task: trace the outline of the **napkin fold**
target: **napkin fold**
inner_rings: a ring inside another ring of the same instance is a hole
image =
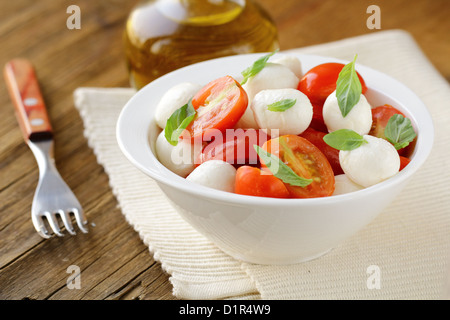
[[[135,92],[132,88],[78,88],[74,93],[75,105],[82,117],[88,143],[108,175],[111,188],[127,221],[136,230],[154,258],[170,276],[174,295],[181,299],[442,299],[449,267],[450,239],[450,189],[448,183],[450,176],[450,125],[450,89],[448,83],[432,65],[409,34],[401,30],[389,30],[285,52],[313,54],[349,60],[358,53],[358,63],[381,71],[399,80],[409,87],[425,102],[433,117],[436,137],[432,153],[429,158],[396,200],[369,225],[326,255],[305,263],[283,266],[270,266],[245,263],[228,256],[184,221],[170,205],[154,181],[133,166],[120,151],[115,136],[116,122],[121,109]]]

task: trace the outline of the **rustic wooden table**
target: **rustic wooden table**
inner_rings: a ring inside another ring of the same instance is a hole
[[[17,0],[0,2],[0,62],[2,66],[11,58],[19,56],[31,59],[35,65],[56,136],[55,150],[56,164],[63,177],[79,198],[90,222],[90,233],[44,240],[35,232],[30,219],[30,208],[38,177],[38,171],[35,159],[22,138],[4,82],[0,86],[0,299],[173,299],[169,277],[154,260],[136,232],[127,224],[108,185],[108,178],[83,137],[83,124],[77,111],[74,107],[72,93],[78,86],[119,87],[128,86],[127,72],[123,58],[121,35],[127,14],[137,1],[103,0],[75,0],[69,3],[81,7],[81,30],[69,30],[66,26],[68,3],[64,1],[44,0]],[[288,49],[326,42],[377,31],[367,29],[366,21],[369,16],[365,11],[370,4],[377,4],[381,9],[381,30],[397,28],[409,31],[415,38],[425,53],[446,79],[450,79],[450,0],[394,0],[370,1],[352,0],[342,1],[320,0],[259,0],[260,4],[268,10],[278,26],[281,49]],[[81,267],[81,289],[71,290],[66,286],[71,264]]]

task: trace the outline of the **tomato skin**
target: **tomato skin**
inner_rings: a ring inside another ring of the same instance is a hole
[[[305,74],[299,82],[298,89],[306,95],[307,95],[311,102],[322,106],[326,99],[332,92],[336,90],[336,82],[340,72],[345,65],[341,63],[323,63],[312,68],[307,72]],[[360,80],[363,94],[368,90],[364,81],[364,80],[359,73],[357,73]]]
[[[312,102],[313,110],[313,116],[312,120],[310,124],[310,127],[318,131],[325,132],[323,133],[328,133],[328,129],[324,121],[323,116],[323,104],[313,103]]]
[[[191,138],[195,139],[200,136],[213,135],[215,130],[224,131],[233,127],[245,112],[248,104],[248,98],[246,92],[236,80],[230,76],[225,76],[212,81],[204,86],[192,99],[192,104],[197,113],[194,119],[186,129],[190,134]]]
[[[197,165],[209,160],[222,160],[234,165],[259,165],[259,158],[253,146],[255,144],[262,146],[269,138],[267,134],[262,130],[250,129],[227,129],[224,135],[219,138],[212,141],[204,147],[196,162]]]
[[[335,176],[344,173],[341,167],[339,159],[339,150],[331,147],[322,139],[327,134],[320,131],[314,130],[313,128],[309,128],[303,132],[300,136],[306,139],[315,145],[325,155],[329,162],[332,168]]]
[[[372,109],[372,126],[369,134],[381,138],[386,139],[384,132],[385,129],[389,120],[393,115],[398,114],[405,116],[402,112],[390,105],[386,104],[385,105],[379,106]],[[399,155],[404,155],[406,148],[398,150]]]
[[[389,120],[393,115],[398,114],[405,116],[404,114],[392,106],[387,104],[379,106],[372,109],[372,126],[369,134],[377,137],[386,139],[384,132],[386,126]]]
[[[264,172],[259,168],[248,166],[242,166],[237,169],[235,184],[235,193],[245,195],[264,197],[281,198],[288,198],[290,194],[284,183],[279,179],[268,172]]]
[[[409,158],[402,156],[400,156],[400,167],[399,171],[403,170],[410,162],[411,160]]]
[[[330,196],[333,194],[335,187],[334,173],[330,164],[326,157],[313,143],[302,137],[294,135],[286,135],[267,141],[262,148],[268,152],[278,157],[296,173],[303,178],[313,179],[312,183],[305,187],[293,186],[289,184],[285,184],[290,193],[291,197],[298,198],[309,198]]]

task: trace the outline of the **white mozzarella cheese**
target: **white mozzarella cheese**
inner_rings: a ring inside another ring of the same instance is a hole
[[[168,118],[173,114],[173,112],[180,108],[188,102],[202,87],[201,85],[188,82],[183,82],[172,87],[162,96],[156,108],[155,113],[155,120],[160,128],[164,129]]]
[[[204,162],[192,171],[186,178],[188,180],[202,185],[208,187],[224,191],[230,192],[234,192],[235,186],[235,182],[236,170],[234,166],[228,163],[221,160],[211,160]]]
[[[267,63],[265,67],[257,74],[249,79],[242,87],[246,91],[248,98],[248,106],[244,114],[238,122],[236,126],[238,128],[249,128],[258,129],[258,126],[250,107],[249,107],[255,95],[262,90],[271,89],[297,88],[300,79],[287,67],[281,64]]]
[[[301,62],[296,56],[292,55],[285,54],[283,55],[279,55],[275,57],[270,62],[275,63],[283,65],[287,67],[300,79],[303,75],[302,69]]]
[[[323,118],[329,132],[335,131],[341,129],[350,129],[362,135],[368,134],[372,125],[372,115],[371,106],[363,94],[361,94],[359,101],[344,118],[339,107],[336,95],[336,91],[335,91],[328,96],[323,106]]]
[[[313,114],[313,108],[307,96],[298,90],[296,89],[272,89],[270,90],[263,90],[256,94],[251,104],[251,108],[253,112],[256,121],[259,127],[268,133],[273,137],[277,136],[276,131],[277,129],[280,136],[288,134],[296,135],[300,134],[307,129],[311,122]],[[276,111],[271,111],[267,108],[272,104],[286,99],[290,99],[295,100],[295,104],[287,110],[278,112]]]
[[[348,178],[346,174],[340,174],[335,176],[335,190],[333,194],[333,195],[337,195],[344,194],[357,191],[365,188],[357,184],[350,179]]]
[[[369,143],[364,143],[359,147],[350,151],[345,151],[341,150],[339,153],[340,164],[345,174],[354,182],[364,187],[369,187],[385,180],[393,176],[399,172],[400,164],[400,159],[397,151],[391,143],[383,139],[368,135],[363,135],[364,139]]]
[[[259,129],[252,110],[250,107],[250,103],[249,103],[244,113],[236,124],[234,128],[251,129]]]
[[[196,147],[188,140],[179,139],[178,145],[174,146],[169,143],[164,135],[164,131],[162,131],[158,137],[156,141],[156,150],[157,156],[160,162],[167,168],[178,175],[185,177],[193,171],[195,167],[195,159],[197,159],[197,155],[201,152],[201,146]]]

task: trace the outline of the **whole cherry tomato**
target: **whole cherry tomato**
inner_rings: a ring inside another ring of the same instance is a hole
[[[326,99],[332,92],[336,90],[336,83],[340,72],[345,65],[341,63],[324,63],[314,67],[307,72],[305,74],[299,82],[298,89],[306,95],[307,95],[311,102],[322,106]],[[361,84],[363,94],[368,90],[363,79],[359,73],[357,73]]]
[[[321,132],[328,133],[328,130],[323,118],[323,104],[313,103],[312,102],[313,110],[313,115],[312,120],[310,124],[310,128],[312,128],[316,130]]]
[[[253,146],[254,144],[261,146],[269,139],[267,135],[263,130],[249,129],[227,129],[221,137],[216,138],[204,147],[196,162],[197,165],[209,160],[222,160],[234,165],[259,165],[259,158]]]

